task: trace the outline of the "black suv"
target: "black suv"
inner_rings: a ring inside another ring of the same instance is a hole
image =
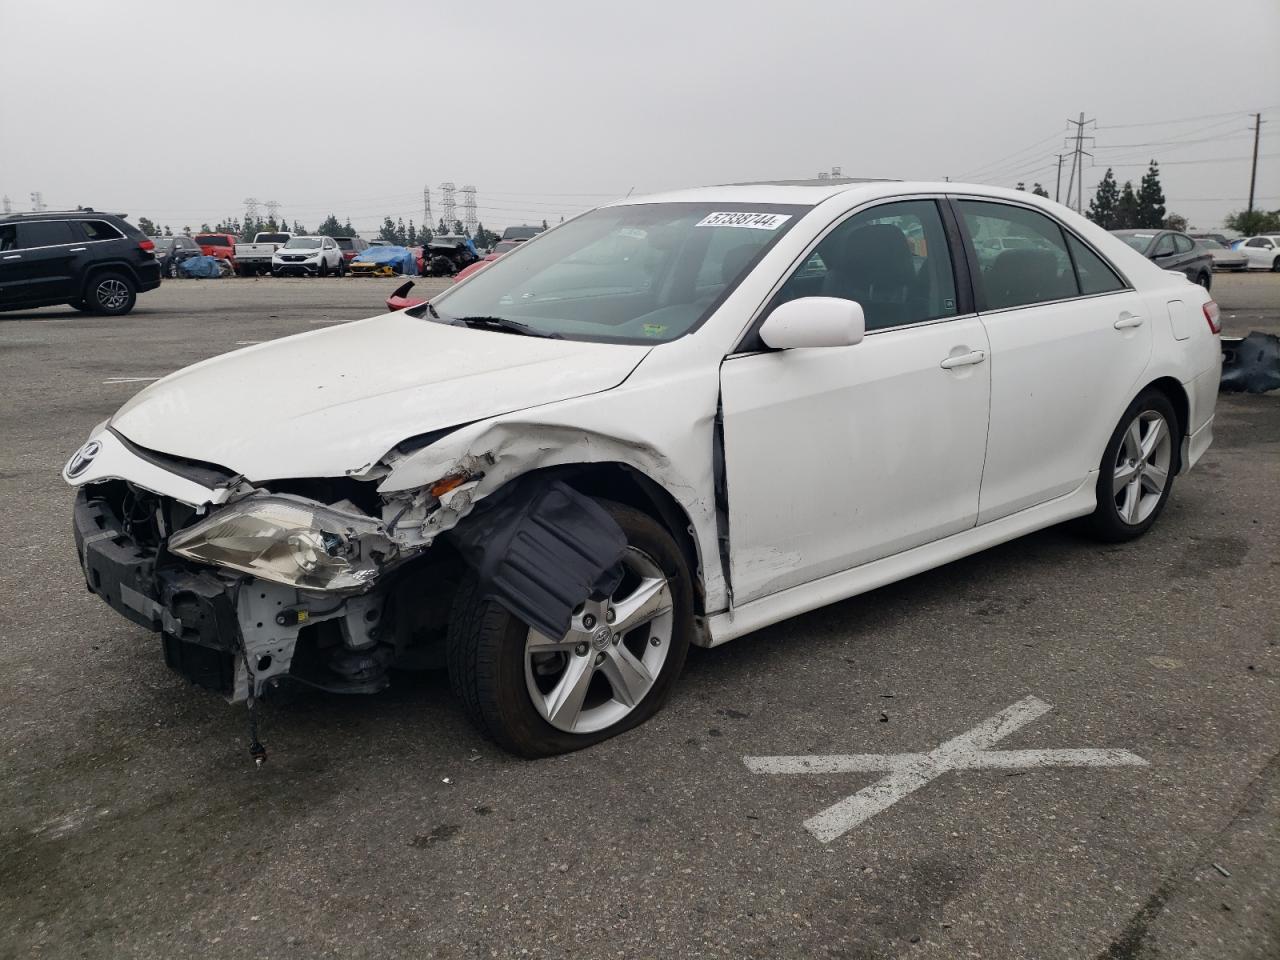
[[[126,315],[134,306],[137,293],[154,289],[161,284],[161,268],[154,255],[154,243],[121,215],[84,210],[30,213],[0,217],[0,311],[66,304],[82,311],[111,315]]]

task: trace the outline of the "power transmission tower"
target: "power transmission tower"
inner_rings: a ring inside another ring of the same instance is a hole
[[[1084,150],[1084,141],[1094,139],[1084,135],[1083,131],[1086,125],[1097,122],[1092,119],[1086,121],[1082,111],[1077,121],[1068,119],[1067,123],[1076,126],[1073,149],[1071,170],[1068,181],[1067,206],[1071,206],[1071,199],[1073,182],[1076,190],[1075,207],[1077,213],[1082,213],[1083,197],[1083,158],[1088,157],[1092,158],[1092,154]]]
[[[249,225],[256,225],[259,221],[259,201],[253,197],[244,199],[245,211],[245,226],[247,230]]]
[[[34,191],[30,193],[30,197],[32,204],[32,210],[35,212],[41,212],[46,208],[41,191]]]
[[[472,185],[464,185],[461,189],[462,196],[463,222],[465,230],[468,234],[472,234],[477,226],[476,186]]]
[[[1255,113],[1255,135],[1252,158],[1251,178],[1247,211],[1252,214],[1254,205],[1259,139],[1260,133],[1261,117],[1260,113]]]
[[[12,210],[12,204],[8,195],[4,195],[2,199],[3,211],[5,215],[11,214]]]
[[[424,214],[423,221],[423,229],[432,230],[436,228],[433,220],[431,199],[429,186],[424,186],[423,193]]]
[[[278,226],[282,226],[278,217],[279,210],[281,205],[278,201],[272,200],[264,202],[268,212],[269,220],[274,221]]]
[[[446,230],[451,230],[456,217],[455,184],[450,181],[441,184],[443,216]]]

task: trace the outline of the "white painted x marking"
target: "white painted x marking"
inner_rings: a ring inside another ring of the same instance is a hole
[[[1149,762],[1124,749],[1057,749],[992,751],[991,746],[1053,709],[1050,705],[1031,695],[927,753],[743,757],[749,771],[764,774],[824,774],[858,772],[886,772],[882,779],[833,805],[803,823],[807,830],[825,844],[832,841],[945,773],[954,770],[981,769],[1033,769],[1056,766],[1147,766]]]

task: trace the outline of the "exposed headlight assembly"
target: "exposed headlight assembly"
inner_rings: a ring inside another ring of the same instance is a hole
[[[219,565],[283,584],[314,590],[358,590],[371,583],[396,555],[398,546],[386,536],[382,523],[362,514],[350,513],[285,494],[255,496],[224,507],[205,520],[170,537],[170,552],[201,562]]]

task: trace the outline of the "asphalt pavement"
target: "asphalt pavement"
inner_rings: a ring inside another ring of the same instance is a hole
[[[0,958],[638,957],[685,958],[1265,958],[1280,954],[1280,395],[1220,397],[1215,444],[1195,471],[1178,479],[1167,512],[1141,541],[1104,547],[1057,527],[692,656],[670,704],[648,724],[586,752],[532,763],[504,755],[469,727],[442,674],[401,675],[383,695],[350,698],[308,692],[264,708],[263,734],[271,759],[259,770],[248,759],[246,710],[191,687],[164,666],[158,641],[86,593],[74,554],[62,464],[94,427],[151,378],[239,346],[376,314],[396,281],[348,279],[168,281],[125,318],[106,320],[55,308],[0,316],[0,538],[10,555],[0,577]],[[1215,291],[1232,334],[1280,327],[1280,275],[1216,276]],[[804,825],[847,797],[901,796],[826,842]],[[867,770],[769,773],[743,758],[856,756]],[[907,792],[887,768],[897,762],[925,771]],[[973,731],[967,747],[913,760]]]

